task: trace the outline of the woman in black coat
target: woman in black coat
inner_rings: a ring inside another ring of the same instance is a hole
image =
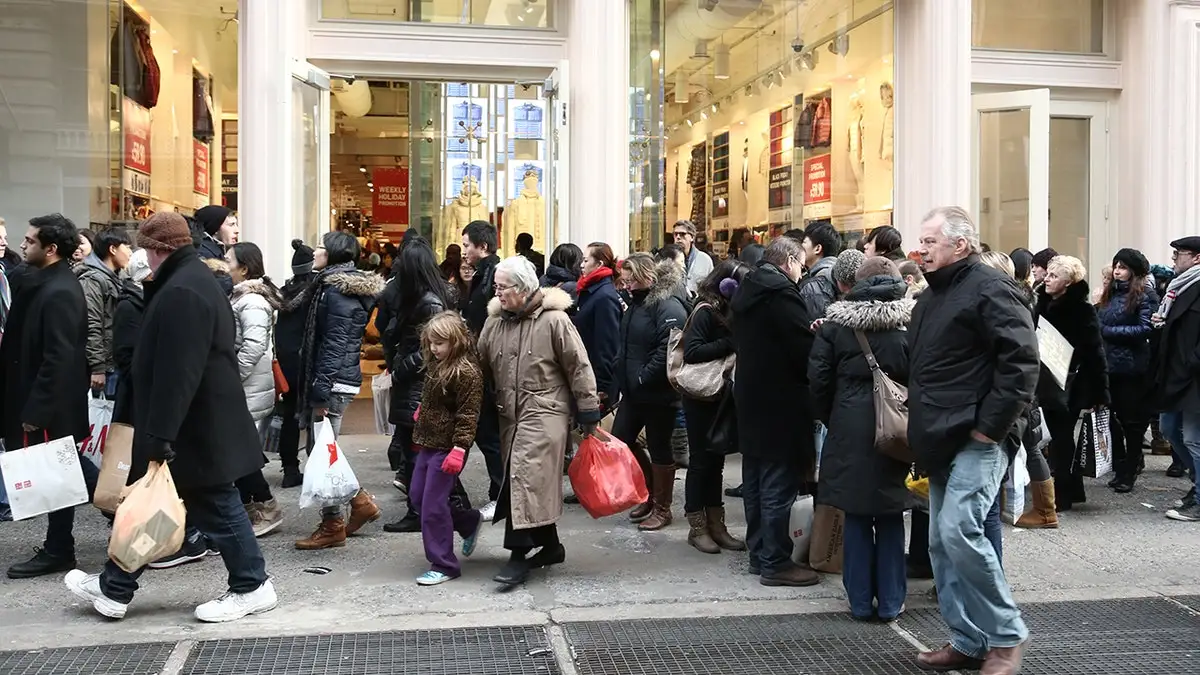
[[[690,460],[685,480],[685,511],[690,527],[688,543],[702,552],[713,554],[726,550],[746,550],[745,542],[734,538],[726,528],[722,494],[725,451],[709,447],[711,433],[721,399],[711,401],[691,398],[684,393],[682,400],[690,453]],[[750,268],[734,259],[721,262],[699,285],[696,305],[683,330],[682,339],[684,364],[697,364],[722,361],[734,353],[729,317],[728,303]]]
[[[1085,268],[1077,258],[1059,255],[1050,260],[1043,283],[1038,290],[1035,322],[1048,321],[1070,344],[1074,350],[1070,363],[1067,390],[1060,389],[1052,377],[1045,375],[1039,378],[1037,393],[1051,437],[1051,461],[1054,472],[1056,507],[1058,511],[1070,510],[1073,504],[1086,502],[1082,474],[1071,472],[1076,448],[1075,425],[1082,411],[1109,405],[1108,368],[1096,309],[1091,303]]]
[[[620,396],[615,368],[620,347],[620,327],[623,310],[621,299],[615,287],[616,263],[612,250],[607,244],[595,243],[588,247],[582,266],[583,273],[576,285],[577,309],[572,318],[583,342],[593,368],[602,410],[605,414],[615,406]]]
[[[907,383],[909,361],[905,328],[910,320],[914,301],[906,298],[907,286],[893,262],[881,257],[868,258],[855,275],[856,283],[843,300],[828,306],[825,322],[817,331],[809,365],[809,380],[814,413],[829,429],[822,451],[818,493],[821,502],[845,511],[843,582],[854,618],[866,621],[877,615],[886,622],[896,618],[902,609],[906,592],[905,539],[903,513],[907,506],[905,479],[910,466],[880,453],[875,447],[873,374],[855,333],[864,333],[880,369],[896,382]]]
[[[555,248],[550,257],[546,271],[542,276],[539,283],[541,287],[557,287],[567,292],[573,300],[577,300],[577,284],[580,277],[584,254],[577,245],[566,243]],[[575,313],[573,308],[567,313]]]

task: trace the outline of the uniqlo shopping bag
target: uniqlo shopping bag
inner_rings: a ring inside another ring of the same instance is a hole
[[[89,498],[80,462],[81,458],[72,437],[50,440],[47,432],[42,430],[43,443],[29,446],[29,437],[25,438],[26,448],[8,451],[0,455],[0,473],[5,481],[13,520],[22,520],[88,502]]]
[[[113,522],[108,551],[110,559],[127,572],[135,572],[151,562],[173,554],[179,550],[184,540],[186,510],[178,495],[169,468],[165,463],[150,462],[146,474],[130,487],[128,494],[118,507]]]
[[[299,505],[302,509],[311,506],[328,507],[344,505],[350,501],[360,489],[360,485],[344,454],[340,449],[328,420],[324,419],[314,425],[310,431],[316,435],[314,447],[306,463]]]
[[[584,509],[595,519],[617,514],[647,501],[649,497],[644,474],[629,448],[621,440],[598,428],[593,434],[582,439],[578,450],[571,462],[568,474],[575,493]]]
[[[102,467],[102,455],[105,450],[108,432],[111,424],[115,402],[107,399],[94,397],[88,393],[89,427],[89,436],[82,444],[80,453],[97,467]]]
[[[1112,470],[1112,457],[1109,409],[1100,407],[1084,415],[1077,443],[1074,471],[1088,477],[1101,478]]]
[[[842,572],[844,529],[844,514],[840,509],[824,504],[818,504],[814,510],[811,541],[809,549],[809,565],[814,570],[830,573],[838,573]]]
[[[793,545],[791,560],[796,563],[803,563],[809,560],[812,527],[814,519],[814,501],[812,495],[805,495],[797,498],[792,505],[789,520],[789,532]]]
[[[115,513],[125,491],[131,467],[132,459],[133,427],[120,423],[113,423],[109,429],[93,499],[93,505],[103,512],[111,514]]]

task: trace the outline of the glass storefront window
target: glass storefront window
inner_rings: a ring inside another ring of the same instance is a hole
[[[510,28],[554,28],[556,0],[321,0],[320,15],[322,20],[368,21],[468,25]]]
[[[665,4],[664,0],[645,0],[631,5],[629,121],[630,149],[629,197],[628,202],[630,251],[649,250],[670,241],[664,220],[665,208],[665,186],[663,170],[663,88],[662,33]]]
[[[977,48],[1087,54],[1099,54],[1104,52],[1104,22],[1105,0],[972,0],[972,45]]]

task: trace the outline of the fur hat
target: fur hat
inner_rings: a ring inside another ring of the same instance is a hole
[[[157,212],[142,222],[137,233],[137,245],[141,248],[162,251],[174,251],[182,247],[192,245],[193,241],[186,221],[181,214],[173,212]]]
[[[839,254],[831,273],[834,281],[849,287],[855,283],[857,271],[866,258],[862,252],[855,249],[847,249]]]
[[[1046,248],[1032,255],[1032,267],[1040,267],[1044,269],[1048,268],[1050,261],[1059,255],[1053,248]]]
[[[1121,248],[1114,256],[1112,260],[1114,268],[1117,263],[1121,263],[1132,272],[1135,277],[1146,277],[1150,271],[1150,264],[1146,257],[1138,250],[1131,248]]]
[[[890,259],[880,256],[873,256],[866,259],[858,268],[855,274],[855,280],[859,281],[873,277],[880,276],[891,277],[897,279],[902,278],[896,265]]]
[[[299,276],[312,272],[314,259],[314,249],[304,244],[302,240],[298,239],[294,239],[291,244],[294,251],[291,262],[292,271],[293,275]]]

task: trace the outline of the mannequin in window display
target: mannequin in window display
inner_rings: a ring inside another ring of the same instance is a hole
[[[863,130],[864,111],[862,101],[855,95],[851,102],[850,122],[848,129],[848,148],[850,168],[856,182],[856,210],[861,212],[864,207],[863,181],[864,177]]]
[[[894,91],[891,83],[885,82],[880,85],[880,98],[884,110],[883,114],[880,137],[879,157],[886,162],[891,163],[893,159],[893,153],[894,143],[893,139],[894,125]]]
[[[467,224],[475,220],[488,220],[488,211],[476,180],[473,176],[468,176],[463,180],[460,194],[445,208],[442,221],[443,225],[440,232],[436,238],[435,250],[446,250],[447,246],[461,241],[461,233]]]
[[[533,250],[545,251],[545,201],[538,191],[538,174],[532,170],[525,173],[520,194],[510,202],[506,211],[501,244],[504,255],[512,255],[516,253],[515,240],[519,233],[529,233],[533,238]]]

